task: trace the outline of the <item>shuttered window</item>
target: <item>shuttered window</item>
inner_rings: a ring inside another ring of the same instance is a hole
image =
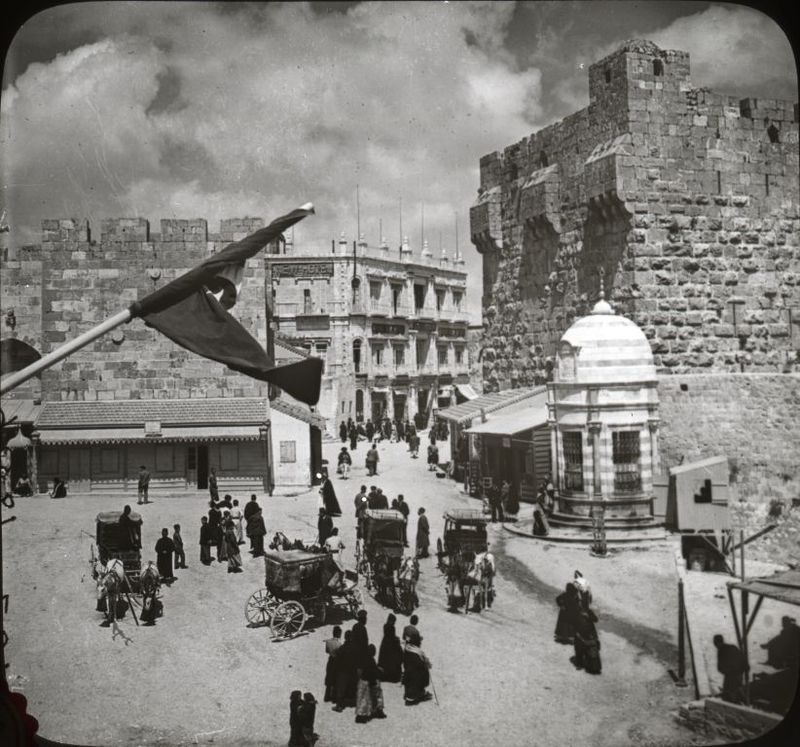
[[[614,476],[614,484],[615,492],[641,492],[640,443],[640,435],[638,431],[621,431],[612,433]]]
[[[566,490],[583,491],[583,467],[582,436],[582,432],[566,432],[562,434],[563,442],[563,448],[565,464],[564,475],[564,485]]]

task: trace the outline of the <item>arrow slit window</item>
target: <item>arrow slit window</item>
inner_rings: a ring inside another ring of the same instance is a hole
[[[614,474],[614,487],[616,492],[636,492],[641,491],[640,440],[640,435],[638,431],[622,431],[612,433],[612,442]]]

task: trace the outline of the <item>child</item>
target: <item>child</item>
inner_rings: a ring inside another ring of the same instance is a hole
[[[302,729],[302,737],[304,741],[300,743],[306,747],[314,747],[315,742],[318,737],[314,732],[314,727],[316,704],[314,697],[309,691],[304,694],[302,704],[299,708],[299,716]]]
[[[175,563],[175,568],[187,569],[185,562],[185,555],[183,541],[180,532],[180,524],[174,524],[173,542],[175,547],[174,551]]]
[[[299,710],[302,704],[302,694],[300,690],[291,691],[290,698],[290,732],[289,747],[303,747],[305,743],[302,732],[302,727],[300,719]]]

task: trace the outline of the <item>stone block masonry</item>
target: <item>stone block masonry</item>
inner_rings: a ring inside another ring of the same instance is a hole
[[[13,330],[4,326],[2,337],[16,336],[44,354],[79,335],[200,263],[215,251],[265,225],[261,218],[223,220],[218,235],[209,234],[205,219],[161,220],[161,234],[151,234],[148,221],[141,218],[102,220],[99,242],[91,239],[90,224],[71,219],[42,221],[42,244],[5,252],[0,280],[3,320],[12,308],[17,322]],[[118,329],[125,335],[121,342],[117,334],[108,334],[42,374],[41,394],[44,400],[88,400],[250,396],[267,396],[267,385],[183,349],[138,319]],[[232,313],[257,340],[266,346],[265,270],[263,257],[258,256],[247,262],[242,290]]]
[[[471,235],[484,264],[484,379],[487,390],[534,384],[543,377],[560,336],[596,299],[601,278],[616,309],[636,322],[649,337],[657,365],[662,372],[717,371],[778,371],[797,370],[800,311],[800,230],[797,104],[751,98],[740,100],[690,85],[689,56],[685,52],[662,50],[650,42],[633,41],[589,68],[590,106],[504,149],[481,157],[479,197],[471,211]]]

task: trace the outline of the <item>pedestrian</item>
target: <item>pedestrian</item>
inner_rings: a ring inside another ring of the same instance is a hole
[[[326,541],[331,534],[333,529],[333,520],[323,507],[319,508],[318,525],[318,531],[317,544],[320,548],[324,547]]]
[[[576,620],[574,639],[574,663],[577,668],[582,668],[590,674],[601,674],[600,643],[596,628],[597,617],[593,611],[587,608],[579,611]]]
[[[367,493],[367,486],[362,485],[358,493],[355,495],[354,500],[355,516],[357,520],[359,520],[368,506]]]
[[[328,476],[318,473],[318,478],[323,480],[320,490],[320,494],[322,498],[323,505],[327,513],[332,517],[337,517],[341,516],[341,509],[338,502],[333,484]]]
[[[406,643],[414,636],[418,637],[421,642],[422,638],[417,627],[419,620],[417,614],[412,614],[409,620],[409,623],[404,628],[402,637],[404,645]]]
[[[395,630],[396,616],[390,613],[383,627],[383,636],[380,646],[378,661],[378,665],[380,672],[380,680],[387,682],[400,682],[402,674],[402,663],[403,653],[402,646]]]
[[[148,495],[150,478],[150,474],[144,465],[140,465],[138,479],[138,504],[140,505],[149,502]]]
[[[582,608],[588,610],[592,601],[592,596],[590,587],[588,582],[579,570],[575,570],[574,575],[573,583],[579,594]]]
[[[208,484],[210,495],[210,499],[215,503],[217,503],[219,499],[218,488],[218,484],[217,479],[216,470],[213,466],[210,470],[210,474],[208,480]]]
[[[228,510],[232,509],[232,496],[229,494],[225,494],[222,500],[216,506],[221,509],[219,510],[228,509]]]
[[[122,514],[120,515],[119,522],[128,536],[130,547],[133,549],[141,549],[141,519],[138,515],[134,515],[130,505],[125,505]]]
[[[429,555],[429,523],[423,507],[419,507],[418,512],[417,532],[416,541],[416,558],[427,558]]]
[[[337,527],[333,527],[330,534],[326,539],[324,543],[324,548],[328,553],[336,555],[342,550],[345,549],[345,545],[343,544],[339,535],[339,531]]]
[[[370,449],[368,451],[366,457],[366,466],[368,475],[373,476],[377,475],[377,466],[379,461],[379,457],[375,442],[373,442]]]
[[[223,527],[226,546],[226,552],[228,564],[228,573],[238,573],[242,572],[242,561],[239,549],[239,545],[236,534],[235,524],[229,513],[226,511],[226,517],[224,521]]]
[[[343,643],[341,638],[342,630],[339,625],[335,625],[332,632],[332,638],[325,640],[325,651],[328,656],[328,660],[326,665],[324,702],[334,702],[336,699],[336,665],[337,661],[336,656]]]
[[[367,618],[367,611],[361,608],[357,613],[357,621],[351,630],[352,638],[351,636],[356,667],[360,668],[365,660],[367,655],[367,650],[369,643],[369,638],[366,626]]]
[[[376,491],[375,504],[375,508],[379,510],[387,510],[389,507],[389,503],[387,497],[379,486]]]
[[[414,705],[422,701],[430,699],[432,695],[426,690],[430,683],[430,676],[431,662],[421,648],[421,639],[418,634],[411,636],[405,646],[403,656],[403,670],[404,698],[406,705]]]
[[[252,539],[253,547],[253,557],[262,557],[264,554],[264,537],[266,534],[266,528],[261,510],[259,510],[251,516],[246,529],[247,535]]]
[[[375,432],[375,428],[373,422],[370,420],[368,420],[365,427],[365,434],[368,441],[372,442]]]
[[[556,598],[556,602],[559,608],[559,612],[554,635],[555,641],[564,644],[573,644],[578,615],[581,609],[580,595],[575,585],[571,582],[566,584],[565,591]]]
[[[427,462],[429,471],[434,471],[438,468],[439,458],[439,453],[438,448],[435,443],[431,443],[428,448],[428,457]]]
[[[378,491],[377,487],[373,485],[374,486],[370,486],[370,490],[367,497],[368,507],[371,510],[377,509]]]
[[[336,703],[332,710],[340,712],[347,708],[355,705],[358,678],[356,666],[355,650],[352,639],[352,631],[344,631],[344,642],[337,652],[334,666],[336,685],[335,693]]]
[[[357,430],[354,425],[350,428],[349,432],[350,450],[354,452],[357,448],[358,436]]]
[[[219,554],[219,546],[221,530],[222,513],[211,500],[208,516],[212,542],[217,550],[217,561],[221,562],[222,559]]]
[[[299,690],[293,690],[290,695],[290,738],[288,744],[289,747],[304,747],[304,741],[299,713],[300,706],[302,703],[302,692]]]
[[[174,565],[176,569],[186,569],[185,558],[184,545],[181,533],[181,529],[179,524],[175,524],[173,527],[173,535],[172,539],[174,546]]]
[[[761,648],[767,650],[767,665],[780,669],[797,669],[800,652],[800,630],[794,618],[784,615],[781,622],[782,626],[781,631],[766,644],[762,644]]]
[[[155,551],[157,555],[157,566],[161,579],[168,583],[174,580],[172,565],[172,560],[175,547],[173,542],[169,537],[169,533],[167,528],[162,528],[161,533],[161,537],[157,542],[155,546]]]
[[[302,733],[304,747],[313,747],[318,737],[314,730],[316,707],[316,701],[310,692],[306,692],[303,697],[303,703],[298,707],[298,712]]]
[[[402,419],[397,421],[397,433],[398,441],[401,442],[405,441],[405,427]]]
[[[226,535],[226,523],[230,515],[229,511],[224,511],[217,527],[216,530],[217,552],[218,562],[227,561],[228,557]]]
[[[54,477],[53,482],[53,487],[49,494],[51,499],[63,498],[67,496],[67,489],[65,483],[58,477]]]
[[[407,539],[407,527],[410,510],[409,506],[404,500],[403,494],[398,494],[397,501],[397,510],[403,514],[404,522],[402,529],[402,535],[405,548],[409,546]]]
[[[419,457],[420,439],[419,434],[413,433],[410,438],[409,443],[412,458],[416,459]]]
[[[341,421],[339,429],[339,433],[340,437],[342,443],[346,443],[348,436],[348,430],[345,421]]]
[[[373,718],[382,719],[386,717],[378,666],[375,661],[375,654],[376,650],[374,644],[368,644],[367,652],[359,672],[359,679],[357,693],[355,723],[366,723]]]
[[[743,679],[745,671],[745,660],[739,648],[733,644],[726,644],[722,635],[716,634],[713,638],[713,643],[717,650],[717,669],[723,676],[723,682],[721,694],[722,699],[731,702],[740,702],[742,693]]]
[[[251,517],[257,512],[261,510],[255,494],[251,494],[251,500],[245,505],[243,513],[245,524],[247,526]],[[253,541],[249,531],[245,531],[250,541],[250,549],[253,550]]]
[[[234,498],[231,513],[231,517],[234,522],[236,536],[238,545],[244,544],[243,535],[243,525],[242,527],[243,514],[239,506],[239,501]]]
[[[342,447],[338,456],[337,461],[338,461],[337,470],[342,479],[347,479],[349,476],[350,469],[352,465],[352,459],[346,447]]]
[[[207,516],[201,516],[200,541],[200,559],[202,564],[207,566],[211,564],[212,560],[211,551],[211,546],[213,542],[213,536],[208,521],[209,521]]]
[[[430,445],[435,446],[436,444],[436,430],[434,426],[431,426],[429,433],[429,435]]]

